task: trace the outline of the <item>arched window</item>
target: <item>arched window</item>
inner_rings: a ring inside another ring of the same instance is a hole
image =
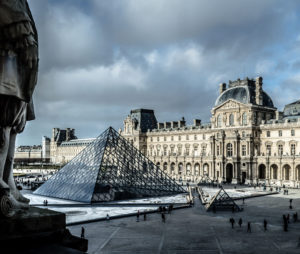
[[[271,166],[271,179],[277,179],[278,166],[274,164],[272,165]]]
[[[217,127],[222,127],[222,116],[220,113],[217,118]]]
[[[229,119],[229,125],[232,126],[234,125],[234,115],[232,114],[230,114]]]
[[[183,164],[181,163],[179,163],[178,168],[178,172],[180,176],[183,172]]]
[[[199,173],[200,167],[200,166],[197,162],[194,167],[196,177],[198,174],[199,176],[200,171]]]
[[[163,170],[166,171],[167,171],[167,170],[168,165],[166,161],[163,165]]]
[[[245,126],[247,125],[247,114],[245,111],[242,116],[242,125]]]
[[[175,172],[175,163],[173,163],[175,162],[171,163],[171,173],[174,174]]]
[[[283,170],[283,180],[290,180],[290,171],[291,167],[288,165],[284,165]]]
[[[189,162],[186,166],[186,173],[187,175],[191,175],[191,165]]]
[[[258,178],[261,179],[265,179],[266,177],[266,166],[264,164],[260,164],[262,165],[259,165],[258,174]]]
[[[233,151],[232,144],[230,143],[228,143],[226,147],[227,152],[227,156],[230,157],[232,157]]]

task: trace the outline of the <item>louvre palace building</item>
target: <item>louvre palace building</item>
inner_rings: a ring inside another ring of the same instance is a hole
[[[151,160],[174,179],[180,181],[189,181],[197,183],[202,180],[212,180],[220,182],[261,184],[274,185],[284,185],[294,187],[300,186],[300,100],[286,105],[283,112],[277,110],[270,97],[263,89],[263,77],[251,79],[238,80],[220,84],[218,97],[211,111],[210,124],[202,124],[200,119],[194,119],[193,125],[187,125],[183,117],[180,121],[158,122],[153,110],[145,109],[132,110],[125,120],[123,129],[119,130],[120,134],[128,140]],[[51,139],[43,138],[43,154],[49,157],[53,164],[65,163],[69,161],[94,139],[77,139],[74,129],[61,130],[54,127]]]

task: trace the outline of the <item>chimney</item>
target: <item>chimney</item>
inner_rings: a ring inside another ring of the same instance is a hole
[[[172,128],[178,128],[178,122],[176,121],[172,121],[171,124]]]
[[[159,129],[163,129],[164,127],[164,123],[157,123],[157,128]]]
[[[183,116],[182,118],[179,122],[178,120],[178,124],[180,128],[185,127],[186,122]]]
[[[171,123],[169,122],[165,122],[164,124],[164,128],[167,129],[171,128]]]
[[[72,129],[68,128],[66,130],[66,141],[72,140],[71,139],[71,130]]]
[[[59,128],[53,128],[52,131],[52,136],[51,140],[54,141],[55,141],[55,139],[59,131]]]
[[[199,119],[194,119],[194,126],[201,126],[201,120]]]
[[[263,78],[261,77],[257,77],[256,80],[255,84],[256,100],[256,104],[258,105],[262,105],[263,103],[262,87],[263,82]]]
[[[226,83],[221,83],[219,86],[219,93],[222,94],[226,89]]]

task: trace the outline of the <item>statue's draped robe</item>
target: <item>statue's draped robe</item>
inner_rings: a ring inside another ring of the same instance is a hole
[[[0,110],[3,120],[0,119],[0,125],[7,124],[7,125],[11,124],[10,121],[15,119],[19,116],[13,114],[20,114],[20,109],[26,110],[26,120],[32,120],[35,118],[32,100],[32,96],[37,80],[37,72],[38,68],[37,64],[31,68],[24,60],[24,54],[28,48],[38,47],[38,41],[36,28],[29,8],[26,0],[0,0]]]

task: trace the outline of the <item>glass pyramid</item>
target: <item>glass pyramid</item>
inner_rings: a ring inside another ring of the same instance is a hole
[[[211,201],[207,204],[206,205],[206,210],[209,211],[213,209],[224,210],[228,209],[236,211],[240,211],[242,210],[228,194],[223,188],[222,186],[219,191],[212,197]]]
[[[72,160],[35,191],[34,194],[89,203],[138,198],[172,195],[187,192],[167,175],[129,142],[111,127],[106,130]]]

